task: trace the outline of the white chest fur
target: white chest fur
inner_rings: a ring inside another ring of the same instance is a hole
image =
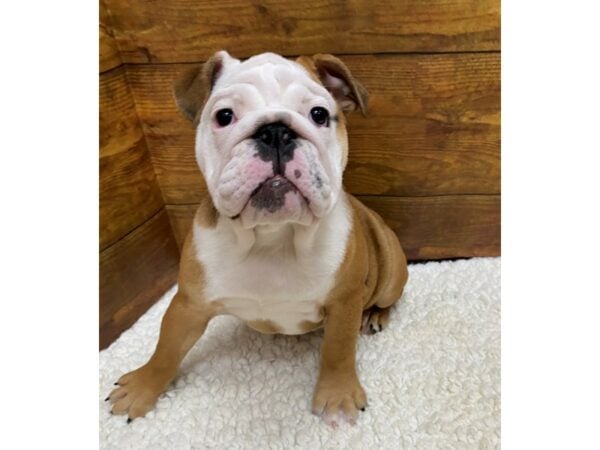
[[[295,334],[304,332],[299,325],[304,321],[319,321],[319,311],[334,283],[336,273],[343,260],[351,225],[351,212],[346,198],[343,193],[334,209],[324,218],[310,226],[291,225],[247,230],[227,219],[220,219],[216,227],[212,229],[206,229],[196,226],[194,230],[194,242],[198,259],[202,262],[206,272],[205,298],[209,301],[219,301],[223,306],[223,313],[234,315],[245,321],[271,321],[285,334]]]

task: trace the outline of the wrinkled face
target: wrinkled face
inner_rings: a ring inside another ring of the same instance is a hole
[[[215,206],[220,213],[231,218],[240,218],[243,228],[251,228],[257,225],[292,222],[308,225],[331,210],[339,197],[342,186],[342,174],[347,157],[347,138],[342,118],[335,100],[326,88],[312,77],[301,65],[267,52],[242,62],[231,57],[225,62],[204,106],[197,129],[196,144],[196,155]]]

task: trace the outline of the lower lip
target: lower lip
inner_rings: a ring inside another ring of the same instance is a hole
[[[248,202],[252,200],[260,193],[261,189],[267,188],[273,190],[275,195],[284,195],[288,192],[294,193],[300,196],[305,201],[308,206],[310,206],[310,201],[295,184],[285,177],[280,175],[277,175],[267,179],[263,182],[259,184],[249,197]],[[281,191],[285,191],[282,194]]]
[[[263,182],[258,185],[256,189],[252,192],[251,197],[255,195],[258,191],[266,185],[273,189],[281,189],[290,186],[292,191],[298,191],[295,185],[286,178],[280,175],[276,175],[276,176],[269,178]]]

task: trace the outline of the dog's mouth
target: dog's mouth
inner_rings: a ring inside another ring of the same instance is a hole
[[[286,194],[290,192],[300,195],[302,195],[295,185],[285,177],[281,175],[277,175],[267,179],[258,186],[250,195],[249,201],[252,206],[257,209],[264,209],[269,212],[273,213],[279,210],[284,206]]]
[[[310,202],[302,193],[293,182],[284,176],[280,175],[276,175],[266,179],[255,188],[249,196],[241,212],[232,217],[233,220],[240,218],[243,211],[250,206],[257,210],[262,210],[269,213],[274,213],[284,208],[286,201],[286,196],[289,192],[299,197],[300,201],[308,205]]]

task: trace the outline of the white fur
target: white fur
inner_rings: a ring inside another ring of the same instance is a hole
[[[245,321],[270,320],[280,327],[283,334],[297,334],[303,332],[298,326],[302,321],[319,321],[319,309],[334,284],[335,275],[343,260],[352,222],[351,208],[345,195],[342,195],[330,214],[308,226],[289,224],[281,226],[260,226],[253,229],[244,229],[239,222],[221,216],[216,227],[208,230],[197,225],[193,228],[195,246],[198,259],[204,266],[207,282],[204,292],[205,300],[218,301],[223,305],[223,314],[231,314]]]
[[[351,209],[342,188],[344,161],[342,149],[346,143],[340,141],[336,132],[337,123],[333,121],[329,126],[319,126],[310,120],[310,109],[316,106],[326,107],[333,117],[337,112],[337,105],[328,90],[313,80],[302,66],[272,53],[265,53],[241,62],[223,53],[223,66],[204,108],[197,131],[196,144],[197,160],[216,208],[221,213],[215,229],[205,229],[195,224],[193,240],[198,258],[206,272],[205,300],[222,304],[222,313],[234,315],[245,321],[272,321],[282,333],[295,334],[304,332],[300,326],[303,321],[320,322],[320,310],[334,284],[336,274],[343,260],[352,222]],[[272,163],[258,160],[253,135],[262,124],[282,121],[297,133],[294,158],[286,164],[286,177],[303,196],[296,198],[290,192],[289,213],[284,208],[269,217],[262,210],[248,206],[251,193],[273,174]],[[215,112],[223,108],[231,108],[235,116],[232,124],[222,127],[215,123]]]
[[[252,136],[260,124],[278,121],[290,126],[298,135],[296,153],[298,161],[309,161],[310,165],[298,181],[294,177],[290,178],[305,198],[312,214],[319,218],[329,213],[335,204],[342,187],[342,176],[345,160],[343,156],[344,143],[339,141],[336,131],[337,123],[332,122],[330,127],[317,126],[310,118],[310,110],[316,106],[325,107],[334,117],[338,110],[335,100],[324,87],[312,79],[304,68],[299,64],[272,53],[264,53],[242,62],[227,55],[223,61],[223,66],[202,112],[196,135],[196,157],[215,206],[220,213],[230,217],[238,216],[248,204],[250,194],[266,179],[271,176],[271,163],[262,163],[254,158],[255,148]],[[231,108],[236,118],[229,126],[217,127],[214,118],[217,111],[224,108]],[[297,214],[299,222],[307,222],[304,214]],[[269,222],[258,220],[249,225]],[[251,214],[245,217],[255,217]]]

